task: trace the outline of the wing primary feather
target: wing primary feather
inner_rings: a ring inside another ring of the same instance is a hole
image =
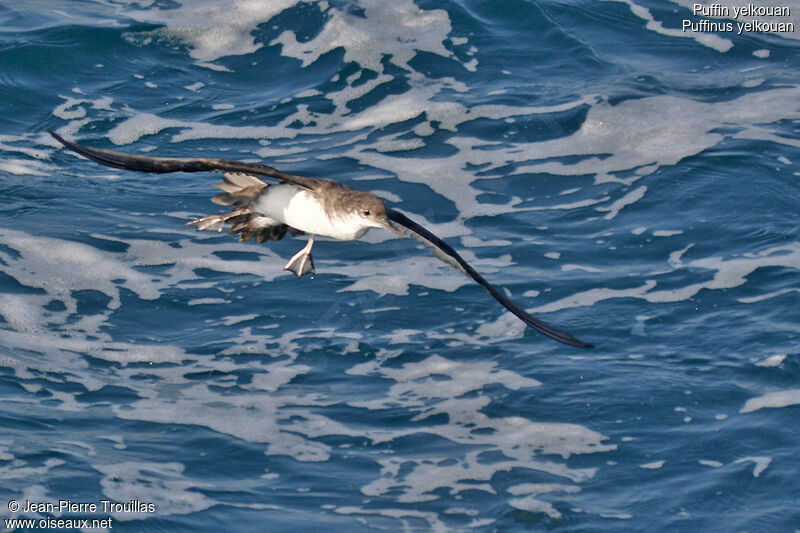
[[[472,267],[449,245],[437,236],[398,211],[387,208],[387,216],[392,226],[405,235],[432,249],[435,256],[462,272],[482,286],[485,290],[503,306],[528,325],[546,336],[568,345],[584,348],[590,348],[594,345],[582,341],[532,316],[519,305],[494,286],[487,281]]]
[[[313,188],[315,180],[286,173],[266,165],[210,158],[177,158],[155,157],[129,154],[108,150],[89,147],[67,140],[58,134],[48,129],[47,131],[58,141],[71,150],[87,158],[107,166],[123,169],[151,173],[192,172],[215,171],[251,174],[270,177],[285,182],[309,189]]]

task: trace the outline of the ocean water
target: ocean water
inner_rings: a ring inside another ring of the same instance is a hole
[[[700,21],[688,0],[541,1],[32,0],[0,3],[0,515],[4,529],[50,526],[57,520],[97,520],[95,531],[800,531],[800,275],[800,33],[735,30],[738,21],[799,23],[800,2],[785,0],[788,16],[733,16],[739,0],[720,3],[731,12],[704,19],[735,24],[733,31],[682,31],[683,20]],[[530,312],[595,345],[591,350],[572,349],[526,329],[478,286],[416,244],[375,229],[356,242],[316,242],[316,276],[299,279],[281,269],[305,241],[291,238],[261,246],[185,226],[185,221],[216,212],[212,174],[147,175],[105,168],[61,149],[44,128],[93,146],[147,155],[217,157],[266,163],[296,174],[332,178],[376,194],[441,236]],[[62,500],[97,508],[63,507]]]

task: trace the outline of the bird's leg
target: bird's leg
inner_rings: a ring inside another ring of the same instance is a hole
[[[303,248],[290,259],[284,269],[293,272],[298,277],[302,277],[303,275],[315,272],[311,253],[312,247],[314,243],[314,236],[312,233],[305,247]]]

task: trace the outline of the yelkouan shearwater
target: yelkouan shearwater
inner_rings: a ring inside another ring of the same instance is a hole
[[[400,212],[386,207],[381,199],[369,192],[355,190],[330,179],[310,178],[289,174],[265,165],[210,158],[171,158],[134,155],[83,146],[66,140],[56,133],[48,130],[53,137],[68,148],[92,160],[111,167],[148,173],[199,172],[217,171],[223,173],[223,182],[215,185],[224,192],[211,199],[214,203],[232,207],[229,212],[204,217],[187,223],[201,230],[221,231],[226,224],[230,224],[230,234],[238,234],[241,242],[253,239],[258,243],[283,238],[287,231],[294,235],[305,233],[310,236],[307,243],[284,267],[299,277],[314,272],[311,252],[316,234],[341,240],[358,240],[369,228],[383,228],[399,236],[407,236],[432,249],[434,255],[474,280],[502,305],[529,326],[551,338],[571,346],[587,348],[592,346],[534,317],[488,282],[447,243]],[[259,176],[275,179],[277,184],[267,184]]]

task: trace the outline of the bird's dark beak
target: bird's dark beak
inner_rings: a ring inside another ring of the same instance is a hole
[[[384,221],[383,228],[389,231],[402,239],[406,236],[393,226],[391,222],[387,219],[388,220]]]

